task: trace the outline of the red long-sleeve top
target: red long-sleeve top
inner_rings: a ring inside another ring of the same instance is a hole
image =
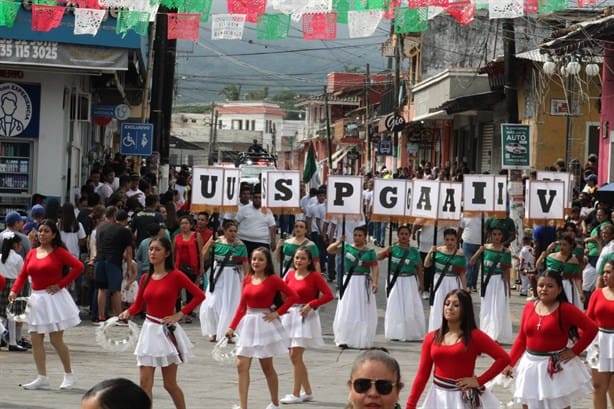
[[[57,247],[50,253],[46,256],[42,258],[37,258],[37,249],[30,250],[26,256],[24,263],[11,291],[19,293],[24,285],[29,275],[31,277],[33,290],[43,290],[52,285],[57,285],[61,288],[65,288],[83,272],[84,266],[82,262],[71,254],[69,251],[61,247]],[[63,267],[67,265],[70,269],[69,273],[63,277]]]
[[[586,315],[598,325],[598,327],[607,328],[614,328],[614,300],[607,300],[602,292],[606,289],[604,288],[597,290],[591,295]]]
[[[496,376],[511,362],[507,353],[485,333],[478,329],[474,329],[471,333],[470,341],[467,347],[462,341],[451,345],[435,344],[435,331],[428,333],[423,342],[420,361],[417,374],[413,382],[411,391],[406,404],[406,409],[415,409],[422,393],[429,378],[433,364],[435,365],[434,375],[449,380],[456,380],[460,378],[474,376],[475,367],[477,356],[484,353],[490,356],[495,360],[489,368],[476,379],[481,386]]]
[[[4,276],[0,275],[0,291],[2,291],[3,290],[6,283],[6,280]]]
[[[519,331],[510,352],[512,367],[516,364],[526,349],[541,352],[550,352],[564,349],[568,341],[568,331],[573,326],[577,326],[580,334],[580,338],[571,349],[578,356],[590,343],[598,332],[598,328],[592,320],[587,318],[580,310],[571,303],[563,302],[556,310],[549,314],[541,317],[535,312],[536,302],[530,302],[525,305],[522,316]]]
[[[310,272],[307,276],[300,280],[295,278],[295,270],[290,270],[285,277],[286,282],[290,288],[297,292],[298,298],[295,302],[295,304],[307,304],[313,309],[332,301],[334,297],[327,283],[322,276],[322,275],[317,272]]]
[[[205,293],[200,289],[184,274],[177,270],[173,270],[159,280],[148,279],[146,274],[141,279],[139,285],[139,290],[135,301],[128,311],[131,315],[135,315],[141,311],[145,302],[146,306],[146,313],[157,318],[163,318],[174,314],[176,300],[181,289],[185,289],[193,296],[192,300],[181,309],[181,312],[187,315],[205,299]]]
[[[258,284],[252,284],[252,274],[248,274],[243,280],[241,300],[230,326],[234,331],[242,318],[246,313],[248,308],[254,308],[259,309],[266,308],[270,308],[274,301],[277,291],[281,291],[286,298],[284,302],[276,311],[281,315],[285,313],[294,304],[298,298],[297,293],[292,289],[277,275],[271,275]]]
[[[190,266],[196,275],[199,271],[199,263],[197,243],[197,233],[192,233],[186,241],[181,232],[174,237],[175,245],[175,268],[180,269],[182,265],[186,265]]]

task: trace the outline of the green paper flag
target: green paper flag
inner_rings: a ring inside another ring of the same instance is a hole
[[[53,6],[57,5],[57,0],[34,0],[33,2],[34,4],[45,5]]]
[[[544,0],[539,2],[539,14],[546,14],[554,12],[559,11],[565,10],[568,6],[568,0]]]
[[[185,4],[188,0],[159,0],[160,5],[163,6],[167,7],[169,9],[183,9]]]
[[[288,35],[291,23],[291,16],[289,15],[279,13],[277,14],[263,14],[259,15],[256,29],[257,31],[257,40],[277,40],[286,38]]]
[[[395,8],[394,27],[395,33],[413,33],[426,31],[428,28],[428,8],[415,8],[417,9],[403,8]]]
[[[140,35],[143,36],[147,35],[148,31],[150,13],[141,11],[131,11],[120,9],[118,15],[116,25],[116,33],[125,35],[130,28]]]
[[[317,165],[315,157],[315,150],[313,144],[311,142],[308,152],[307,156],[305,160],[305,164],[303,176],[303,183],[308,184],[317,170]]]
[[[209,18],[212,4],[214,0],[185,0],[182,10],[183,13],[201,13],[201,22],[207,22]]]
[[[351,10],[350,3],[351,0],[333,0],[333,4],[332,9],[337,12],[337,23],[346,24],[348,23],[348,12]]]
[[[22,2],[4,1],[0,1],[0,26],[12,27],[13,25]]]
[[[357,11],[378,10],[386,10],[389,8],[390,0],[356,0],[355,6]]]

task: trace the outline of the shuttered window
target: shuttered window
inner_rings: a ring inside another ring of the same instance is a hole
[[[480,131],[480,173],[487,172],[492,172],[493,139],[494,137],[494,123],[482,123]]]

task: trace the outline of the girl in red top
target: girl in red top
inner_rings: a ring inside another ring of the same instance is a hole
[[[522,404],[524,409],[551,408],[568,408],[575,401],[591,393],[592,389],[590,376],[585,366],[577,356],[586,348],[596,335],[598,330],[595,324],[576,307],[567,301],[563,288],[562,278],[559,272],[552,270],[547,270],[537,279],[538,301],[526,303],[522,316],[519,331],[510,352],[512,368],[517,364],[515,379],[514,401]],[[571,349],[567,348],[570,331],[576,339],[575,331],[580,328],[580,335]],[[503,372],[509,376],[513,369],[508,366]]]
[[[191,218],[187,216],[180,217],[180,232],[175,236],[173,244],[173,254],[175,258],[175,269],[183,272],[192,282],[196,282],[197,277],[202,276],[202,271],[200,270],[199,255],[204,244],[200,235],[192,230],[192,222]],[[186,293],[186,303],[190,303],[192,298],[191,294]],[[177,301],[176,309],[181,309],[181,295]],[[192,319],[190,315],[185,316],[185,323],[191,323]]]
[[[306,246],[300,246],[294,254],[294,269],[289,271],[284,279],[290,288],[296,291],[298,298],[296,302],[282,318],[282,323],[290,338],[290,358],[294,368],[294,380],[293,393],[287,395],[281,399],[281,403],[300,403],[313,400],[312,391],[303,357],[304,350],[308,347],[315,348],[323,346],[324,342],[322,338],[320,318],[317,308],[333,300],[333,295],[322,275],[317,272],[311,252]],[[300,394],[302,387],[305,394]]]
[[[267,381],[271,399],[267,409],[279,409],[278,386],[278,377],[273,365],[273,356],[287,353],[288,345],[288,338],[279,318],[295,303],[298,297],[295,291],[289,287],[280,277],[275,274],[270,250],[264,247],[259,247],[252,251],[250,273],[244,278],[240,304],[226,334],[229,338],[233,337],[235,329],[239,335],[237,355],[238,387],[240,402],[240,409],[247,409],[247,401],[249,385],[249,369],[253,358],[258,358],[262,369]],[[278,291],[286,296],[284,303],[275,310],[271,309]]]
[[[165,390],[168,391],[177,409],[186,409],[184,394],[176,379],[178,366],[192,357],[191,350],[193,346],[178,322],[187,315],[204,300],[205,295],[196,285],[181,272],[173,268],[170,241],[165,237],[152,239],[149,247],[150,273],[142,276],[135,303],[119,315],[119,319],[128,319],[141,311],[146,303],[146,319],[143,323],[135,351],[140,373],[140,385],[151,399],[155,368],[161,366]],[[179,311],[175,312],[175,301],[182,288],[192,295],[192,300]]]
[[[71,389],[77,382],[72,372],[69,348],[63,342],[63,331],[80,324],[79,310],[70,294],[66,288],[81,274],[84,268],[83,263],[68,251],[62,241],[56,223],[51,220],[47,219],[41,222],[37,233],[40,246],[32,250],[27,254],[22,268],[8,296],[9,302],[14,301],[29,277],[31,278],[32,293],[29,301],[30,313],[28,317],[28,325],[31,338],[33,355],[39,376],[32,382],[22,385],[26,389],[49,389],[50,385],[46,370],[46,361],[44,347],[44,334],[49,334],[50,342],[58,354],[63,365],[65,374],[60,389]],[[65,265],[70,268],[69,272],[65,277],[63,273]]]
[[[598,325],[599,329],[598,334],[593,343],[588,350],[587,359],[592,369],[592,380],[594,389],[593,396],[594,407],[607,409],[607,394],[614,370],[614,260],[609,260],[604,265],[602,278],[604,283],[603,288],[599,288],[594,292],[590,298],[586,315]]]
[[[415,409],[434,365],[435,366],[433,383],[423,403],[423,408],[462,408],[467,407],[487,409],[499,409],[500,403],[490,391],[484,389],[484,384],[493,378],[509,364],[510,360],[506,352],[486,334],[477,328],[470,294],[464,290],[456,289],[446,294],[444,302],[442,326],[438,330],[428,333],[423,342],[419,367],[405,409]],[[477,356],[484,353],[496,360],[482,375],[476,377],[474,373]]]

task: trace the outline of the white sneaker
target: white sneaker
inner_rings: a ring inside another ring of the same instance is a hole
[[[309,402],[314,400],[313,394],[311,394],[301,393],[301,398],[302,402]]]
[[[279,400],[283,404],[295,404],[302,403],[303,401],[302,397],[299,397],[292,394],[288,394]]]
[[[71,372],[70,374],[66,373],[64,377],[63,381],[60,386],[60,389],[71,389],[77,382],[76,377]]]
[[[22,385],[23,388],[29,390],[47,390],[51,388],[51,386],[49,380],[46,376],[43,376],[39,375],[35,380],[29,383],[25,384]]]
[[[269,403],[269,405],[265,408],[268,409],[280,409],[280,407],[276,405],[272,404],[274,403]]]

